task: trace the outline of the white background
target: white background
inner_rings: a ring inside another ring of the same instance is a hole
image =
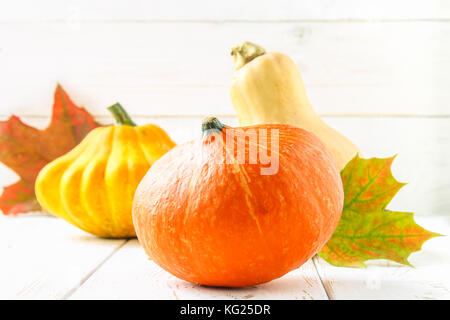
[[[0,1],[0,119],[5,120],[12,114],[21,115],[26,122],[43,128],[48,124],[55,85],[59,81],[77,104],[86,107],[102,123],[113,122],[105,108],[117,101],[121,102],[139,123],[154,122],[166,129],[177,143],[198,137],[201,119],[207,115],[217,115],[230,124],[237,124],[229,96],[229,87],[233,71],[230,47],[245,40],[251,40],[265,47],[269,51],[281,51],[291,56],[297,63],[303,75],[308,95],[315,109],[333,126],[355,141],[366,157],[399,155],[394,163],[394,173],[399,180],[409,183],[392,202],[391,208],[416,212],[420,215],[448,215],[450,207],[450,150],[450,1],[439,0],[379,1],[360,0],[258,1],[246,2],[235,0],[216,2],[204,0],[182,1],[121,1],[91,0],[69,1],[41,0]],[[1,186],[14,182],[17,176],[1,167]]]
[[[205,0],[175,1],[40,0],[0,0],[0,120],[5,120],[12,114],[20,115],[27,123],[43,128],[48,125],[56,82],[61,83],[76,104],[86,107],[102,124],[113,123],[105,108],[118,100],[128,109],[138,123],[154,122],[165,128],[177,143],[199,137],[202,117],[215,114],[228,124],[237,124],[229,96],[229,87],[233,71],[230,47],[245,40],[256,42],[270,51],[281,51],[291,56],[300,67],[312,105],[328,123],[355,141],[366,157],[398,155],[394,163],[394,174],[401,181],[410,183],[401,190],[388,208],[416,212],[416,221],[427,229],[447,235],[450,227],[450,0],[300,0],[218,1]],[[58,219],[32,215],[10,218],[0,216],[0,298],[81,299],[90,298],[201,299],[450,299],[450,245],[448,237],[439,237],[426,242],[421,251],[410,255],[411,268],[387,261],[370,261],[367,269],[337,268],[316,257],[286,276],[266,284],[237,290],[202,287],[182,281],[168,274],[147,258],[136,240],[107,240],[93,237]],[[14,182],[18,176],[0,165],[0,187]]]

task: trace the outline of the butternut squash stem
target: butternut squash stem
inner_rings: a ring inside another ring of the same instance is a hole
[[[208,117],[204,119],[202,123],[202,131],[203,135],[207,135],[214,131],[215,132],[219,131],[219,132],[223,130],[226,126],[222,123],[215,117]]]
[[[107,108],[111,113],[116,121],[117,125],[123,125],[136,126],[136,124],[125,110],[119,103],[115,103],[115,104]]]
[[[235,46],[231,49],[231,54],[234,59],[234,65],[236,71],[254,59],[262,55],[266,52],[264,48],[248,41],[247,41],[242,44]]]

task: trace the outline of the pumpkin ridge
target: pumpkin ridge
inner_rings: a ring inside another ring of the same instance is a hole
[[[104,131],[98,152],[94,156],[86,167],[84,171],[81,183],[82,192],[81,197],[82,202],[85,203],[85,208],[95,225],[100,226],[98,234],[104,237],[109,238],[113,236],[111,233],[112,228],[111,226],[112,222],[110,216],[106,213],[110,212],[107,196],[103,193],[97,191],[104,189],[106,184],[105,177],[106,166],[111,150],[111,141],[113,138],[113,127],[108,127],[106,128],[102,128]],[[102,185],[96,185],[95,190],[91,190],[93,181],[96,180]],[[97,179],[99,172],[102,172],[100,179]],[[99,205],[102,210],[99,210]]]
[[[41,170],[36,181],[35,189],[38,200],[46,210],[47,210],[55,216],[65,219],[70,223],[81,229],[79,222],[66,212],[62,202],[62,198],[60,194],[60,188],[62,176],[69,166],[72,161],[77,158],[80,153],[84,152],[88,144],[82,142],[85,140],[88,141],[92,139],[92,136],[96,134],[95,129],[89,132],[83,141],[70,151],[64,155],[56,159],[52,163],[52,167],[48,164]],[[57,187],[53,186],[52,181],[56,181],[58,185]],[[51,197],[55,194],[59,195],[55,197]],[[49,196],[51,201],[47,201]],[[56,172],[57,176],[53,176]]]
[[[109,177],[109,173],[108,168],[110,168],[116,160],[112,156],[119,143],[119,139],[117,138],[118,132],[121,128],[119,127],[112,126],[112,131],[111,133],[113,137],[112,141],[111,150],[109,154],[105,169],[105,183],[107,192],[107,196],[109,200],[108,202],[110,205],[109,209],[110,209],[111,222],[115,229],[119,229],[117,219],[118,217],[117,210],[115,210],[114,205],[118,199],[115,199],[114,195],[111,194],[112,188],[108,186]]]
[[[37,180],[36,187],[38,200],[41,204],[44,209],[50,212],[55,216],[68,220],[72,224],[80,228],[81,228],[77,221],[72,218],[66,211],[63,206],[61,198],[58,191],[58,196],[53,198],[54,202],[52,201],[48,202],[46,198],[51,195],[54,190],[50,190],[51,186],[48,186],[48,177],[55,173],[61,173],[55,180],[58,186],[53,189],[59,190],[60,188],[61,179],[63,172],[67,169],[69,165],[64,158],[72,155],[67,154],[60,158],[55,161],[54,166],[50,167],[45,167],[41,171]]]
[[[156,161],[150,156],[150,152],[147,149],[145,141],[143,136],[144,134],[140,131],[143,130],[142,127],[136,127],[135,129],[136,131],[137,139],[139,147],[144,155],[147,162],[151,165]],[[145,135],[147,135],[150,131],[150,133],[152,135],[151,139],[149,136],[145,138],[151,140],[149,139],[156,140],[152,138],[162,139],[161,138],[161,137],[150,125],[146,125]]]
[[[62,205],[66,213],[70,216],[72,220],[77,222],[77,226],[88,232],[93,232],[90,226],[92,222],[83,201],[79,201],[81,197],[81,188],[82,178],[84,171],[84,164],[88,162],[93,154],[95,154],[98,148],[96,143],[86,143],[91,140],[97,140],[100,130],[93,130],[89,140],[85,143],[86,147],[81,154],[79,153],[75,160],[67,167],[60,180],[60,194]]]

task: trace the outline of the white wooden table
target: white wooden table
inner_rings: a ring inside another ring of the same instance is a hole
[[[381,260],[368,263],[368,269],[332,267],[320,258],[316,257],[309,261],[300,268],[274,281],[253,287],[238,289],[215,288],[200,286],[177,279],[160,268],[145,255],[137,240],[110,240],[100,239],[85,233],[57,218],[41,215],[32,215],[13,218],[1,216],[0,221],[0,299],[202,299],[406,299],[450,299],[450,237],[441,237],[432,239],[425,244],[422,251],[412,254],[410,261],[416,268],[407,267]],[[449,234],[450,218],[417,218],[418,223],[434,231]]]

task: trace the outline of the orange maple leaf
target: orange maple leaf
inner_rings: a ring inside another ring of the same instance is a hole
[[[0,161],[17,173],[21,179],[16,183],[5,188],[0,198],[0,209],[8,215],[40,210],[41,208],[36,199],[34,191],[34,182],[39,172],[47,163],[71,150],[85,137],[88,132],[100,125],[94,119],[86,110],[75,105],[61,86],[57,85],[54,96],[54,102],[51,123],[45,130],[39,130],[25,124],[18,117],[13,115],[6,121],[0,121]]]

